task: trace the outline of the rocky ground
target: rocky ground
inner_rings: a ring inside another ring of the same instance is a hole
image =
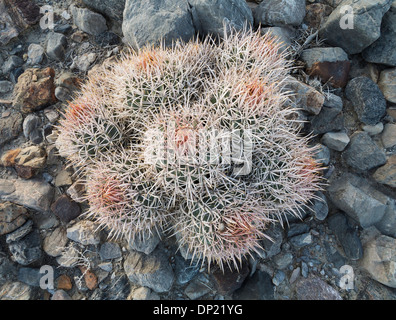
[[[32,0],[0,0],[0,299],[92,299],[210,299],[318,299],[373,300],[396,299],[396,1],[388,0],[365,1],[339,0],[270,0],[251,2],[240,0],[160,0],[143,1],[141,6],[130,0],[74,0],[54,1]],[[263,241],[264,252],[246,260],[239,270],[221,270],[192,265],[177,248],[173,237],[153,238],[142,244],[108,239],[106,230],[97,231],[94,222],[84,219],[86,204],[77,202],[77,197],[83,190],[73,176],[73,172],[57,154],[55,126],[67,101],[93,68],[106,59],[113,59],[127,49],[127,44],[136,47],[147,41],[154,43],[163,36],[168,42],[175,38],[189,39],[198,34],[221,33],[224,19],[240,29],[246,22],[265,32],[270,30],[281,38],[298,68],[291,74],[297,80],[290,89],[296,93],[295,104],[302,109],[301,118],[306,120],[304,131],[316,134],[313,142],[322,144],[321,161],[327,168],[324,173],[329,183],[319,196],[325,201],[315,201],[302,220],[291,219],[283,226],[275,225],[268,231],[274,242]],[[339,8],[348,4],[354,15],[352,29],[342,29],[339,22],[345,17]],[[50,286],[53,274],[54,286]]]

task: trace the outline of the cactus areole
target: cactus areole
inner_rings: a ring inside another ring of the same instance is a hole
[[[288,82],[291,63],[280,50],[280,45],[271,35],[248,31],[238,32],[232,31],[217,44],[208,37],[205,41],[177,42],[171,48],[149,47],[123,55],[119,60],[105,63],[91,75],[78,94],[68,105],[58,127],[59,136],[56,143],[61,155],[67,158],[85,184],[86,191],[83,199],[89,203],[87,216],[109,231],[111,237],[125,237],[128,241],[171,230],[181,248],[193,260],[218,265],[222,268],[226,265],[238,267],[245,256],[261,251],[262,241],[267,238],[266,231],[273,222],[282,222],[287,215],[301,216],[321,186],[320,165],[313,159],[318,148],[310,145],[310,138],[300,133],[301,124],[289,102],[291,94],[285,90]]]

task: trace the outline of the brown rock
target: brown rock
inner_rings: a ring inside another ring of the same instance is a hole
[[[22,149],[18,148],[17,149],[13,149],[8,151],[2,156],[0,161],[3,166],[14,166],[15,164],[15,160],[16,156],[18,156]]]
[[[242,284],[248,275],[250,271],[247,263],[243,263],[239,270],[233,268],[231,269],[226,265],[223,272],[218,266],[211,274],[213,280],[217,290],[221,295],[229,295],[242,286]]]
[[[306,15],[304,19],[307,25],[313,28],[319,29],[322,23],[324,22],[325,18],[329,16],[333,10],[331,6],[319,3],[315,3],[306,6]]]
[[[331,286],[316,276],[311,275],[307,278],[300,278],[296,283],[296,291],[298,300],[342,300],[342,298],[337,290],[336,290]]]
[[[62,195],[52,204],[51,208],[52,212],[59,217],[62,221],[67,223],[76,218],[81,214],[81,209],[79,205],[75,202],[70,199],[67,195]]]
[[[55,96],[55,86],[54,81],[55,73],[54,69],[48,67],[44,69],[31,68],[26,70],[19,78],[14,90],[14,107],[18,108],[24,113],[28,113],[40,110],[56,102],[57,100]]]
[[[314,63],[311,67],[306,70],[309,75],[314,77],[317,76],[321,78],[322,82],[328,82],[335,87],[345,87],[348,81],[348,77],[350,68],[350,61],[339,61],[333,62],[325,61],[323,62],[318,62]]]
[[[37,171],[37,169],[29,166],[17,165],[16,164],[15,168],[19,177],[23,179],[30,179],[36,175]]]
[[[385,184],[390,186],[396,188],[396,155],[394,155],[389,157],[386,164],[381,167],[377,169],[373,175],[373,178],[378,182],[382,184]]]
[[[87,269],[86,267],[80,266],[79,267],[80,271],[84,274],[84,278],[86,285],[89,290],[93,290],[97,287],[98,283],[98,279],[96,275],[92,271]]]
[[[58,290],[71,290],[72,288],[72,282],[69,276],[63,274],[56,279],[57,287]]]
[[[27,218],[27,211],[24,207],[16,205],[10,202],[4,202],[0,204],[0,236],[11,232],[15,230],[21,226],[26,222]]]
[[[21,150],[15,158],[14,160],[15,164],[16,165],[35,168],[38,169],[43,167],[45,163],[46,159],[46,155],[44,150],[36,146],[31,146]]]

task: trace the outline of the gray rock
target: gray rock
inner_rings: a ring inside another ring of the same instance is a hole
[[[372,278],[381,283],[392,288],[396,288],[396,274],[395,270],[396,260],[396,239],[385,235],[381,235],[371,240],[365,244],[364,249],[364,254],[363,258],[361,262],[361,266],[370,274]]]
[[[303,247],[312,243],[312,235],[308,232],[309,233],[304,233],[293,237],[289,239],[290,243],[294,246],[299,248]]]
[[[16,265],[12,262],[10,260],[5,253],[4,253],[0,251],[0,286],[7,282],[9,282],[15,280],[17,275],[17,270],[18,272]]]
[[[33,224],[32,220],[28,220],[27,222],[14,231],[6,235],[6,243],[9,243],[20,240],[21,239],[33,230]]]
[[[194,300],[198,299],[202,297],[211,291],[207,284],[203,282],[198,279],[195,279],[185,288],[184,293],[190,300]]]
[[[366,0],[359,1],[351,0],[344,0],[330,15],[323,26],[319,31],[319,36],[324,39],[331,45],[343,48],[347,53],[352,54],[360,53],[364,49],[369,46],[380,37],[381,20],[386,11],[388,11],[393,0],[380,0],[376,1]],[[345,11],[340,10],[347,5],[353,9],[353,28],[345,28],[343,24],[351,23],[351,17],[346,21]]]
[[[322,192],[316,192],[316,194],[315,195],[321,199],[316,199],[316,197],[313,201],[313,205],[312,207],[314,211],[315,217],[318,220],[323,221],[327,217],[329,210],[327,203],[327,200],[325,196]]]
[[[307,278],[309,273],[309,269],[307,263],[303,261],[301,263],[301,275],[305,278]]]
[[[328,224],[336,236],[340,243],[343,248],[345,254],[349,259],[354,260],[358,260],[362,258],[363,254],[363,249],[362,244],[356,230],[349,225],[346,217],[341,213],[333,215],[328,219]]]
[[[339,131],[344,129],[344,116],[342,111],[336,108],[322,107],[322,108],[319,114],[315,116],[311,119],[310,127],[314,134],[323,134],[327,132],[335,131]]]
[[[383,123],[381,122],[380,122],[375,125],[371,126],[372,125],[365,125],[361,128],[366,132],[371,136],[374,136],[381,133],[383,131],[384,127]]]
[[[396,155],[393,155],[388,158],[387,163],[383,166],[377,169],[373,175],[373,178],[379,183],[388,185],[391,187],[396,188]]]
[[[40,269],[38,268],[29,268],[23,267],[19,269],[18,276],[18,281],[19,281],[33,287],[39,287],[40,285],[40,279],[44,275],[40,273]]]
[[[130,239],[129,244],[128,242],[129,248],[129,250],[142,252],[148,255],[149,254],[155,249],[160,241],[160,239],[159,235],[155,232],[150,234],[145,234],[143,238],[139,237],[135,237],[134,239]]]
[[[118,22],[121,22],[123,17],[123,13],[125,6],[125,4],[126,0],[83,0],[83,3],[90,8],[100,13],[109,18]]]
[[[68,240],[66,232],[63,227],[59,227],[46,236],[43,242],[43,249],[48,256],[56,257],[62,254],[62,252],[66,246]]]
[[[279,42],[281,47],[279,51],[280,53],[288,49],[292,44],[292,40],[296,37],[296,33],[294,29],[288,26],[283,26],[281,27],[270,27],[262,28],[261,31],[262,34],[270,33],[272,35],[271,36],[275,37],[277,42]]]
[[[391,148],[396,145],[396,124],[388,123],[384,126],[384,129],[381,136],[382,143],[385,149],[386,148]]]
[[[11,180],[0,179],[0,200],[14,202],[18,204],[37,211],[41,212],[45,212],[49,211],[50,206],[52,202],[54,195],[54,188],[47,183],[41,181],[36,179],[26,180],[19,180],[9,179]]]
[[[389,102],[396,104],[396,68],[391,68],[393,69],[387,69],[382,71],[379,78],[378,85],[380,89],[384,95],[385,99]]]
[[[8,93],[9,92],[13,89],[13,85],[12,82],[6,80],[2,80],[1,82],[0,80],[0,94]]]
[[[17,137],[22,130],[22,126],[23,118],[20,112],[14,111],[9,116],[0,118],[0,146]]]
[[[235,291],[233,297],[236,300],[274,300],[274,288],[271,277],[268,273],[258,270],[252,277],[248,277],[244,283],[241,288]]]
[[[74,5],[70,5],[70,10],[73,17],[73,21],[76,26],[82,31],[92,35],[96,36],[108,30],[106,20],[102,15],[85,8],[79,8]]]
[[[71,94],[70,90],[64,87],[58,86],[60,87],[56,87],[55,92],[55,97],[60,101],[67,102],[65,101],[71,100]]]
[[[31,299],[33,295],[31,287],[23,283],[19,282],[9,282],[5,284],[0,288],[0,300],[20,300],[22,301]]]
[[[77,58],[73,63],[71,67],[71,69],[76,69],[76,68],[83,72],[85,72],[89,69],[96,59],[97,58],[97,54],[94,52],[87,52],[77,57]]]
[[[41,119],[37,116],[33,114],[28,114],[24,120],[23,124],[23,128],[24,136],[35,144],[40,144],[43,140],[43,136],[41,128]]]
[[[255,8],[254,13],[255,23],[257,24],[275,26],[286,25],[290,25],[297,26],[301,25],[305,16],[305,0],[270,0],[261,2],[257,8]]]
[[[298,300],[342,300],[342,298],[337,290],[336,290],[331,286],[316,276],[311,275],[307,278],[300,278],[296,283],[296,291]]]
[[[336,95],[332,93],[326,93],[325,96],[324,106],[327,107],[336,109],[341,111],[342,109],[343,111],[343,101],[341,97]]]
[[[49,33],[47,43],[46,49],[47,55],[51,58],[55,60],[62,61],[65,57],[65,52],[67,44],[67,39],[63,34],[59,33],[51,32],[53,33]]]
[[[351,137],[349,146],[342,154],[342,156],[345,160],[348,165],[357,170],[363,170],[361,171],[369,170],[382,165],[386,163],[386,156],[384,152],[371,138],[366,132],[355,132]]]
[[[396,238],[396,204],[394,200],[392,200],[387,207],[383,217],[382,218],[379,222],[375,224],[375,226],[381,233],[390,237]]]
[[[281,252],[281,253],[274,257],[273,260],[277,268],[281,270],[285,269],[289,266],[290,266],[293,261],[293,256],[292,254],[288,252],[284,253]]]
[[[56,290],[51,298],[51,300],[74,300],[63,290]]]
[[[0,236],[12,232],[17,229],[25,223],[27,219],[27,211],[24,207],[16,205],[10,202],[2,202],[0,205]]]
[[[101,245],[99,252],[100,257],[102,260],[103,261],[108,260],[117,259],[122,257],[122,253],[120,248],[118,244],[117,243],[105,242],[105,243]]]
[[[191,7],[193,22],[197,31],[201,34],[207,35],[209,34],[223,36],[224,34],[224,25],[228,25],[237,30],[240,30],[249,25],[253,25],[253,17],[252,13],[245,0],[188,0],[188,2]]]
[[[100,243],[100,235],[97,231],[97,226],[94,222],[87,220],[82,220],[67,229],[67,237],[73,241],[80,243],[83,245],[96,245]]]
[[[33,230],[33,231],[20,240],[13,242],[9,243],[9,249],[15,261],[21,265],[26,266],[36,262],[40,261],[43,255],[41,248],[41,242],[39,233],[37,230]]]
[[[201,265],[197,264],[191,263],[191,261],[185,259],[179,255],[175,255],[175,268],[176,282],[180,285],[186,284],[187,283],[191,280],[198,274]]]
[[[287,232],[287,237],[290,238],[296,236],[296,235],[300,235],[309,231],[309,227],[307,224],[303,223],[292,223],[294,224],[290,224],[288,229]]]
[[[384,96],[379,88],[377,84],[367,77],[362,76],[353,79],[348,83],[346,87],[345,92],[346,97],[350,100],[358,116],[359,120],[365,124],[372,125],[377,124],[386,113],[386,101]]]
[[[41,63],[44,57],[45,50],[44,49],[41,45],[33,43],[29,45],[28,50],[28,57],[27,64],[32,65],[32,66],[37,65]]]
[[[322,164],[325,166],[329,165],[330,161],[330,151],[328,147],[324,145],[320,144],[319,144],[318,148],[318,152],[315,153],[315,158],[317,162]]]
[[[267,235],[273,240],[264,239],[261,243],[261,245],[264,251],[259,253],[263,259],[264,258],[270,258],[276,255],[281,252],[281,247],[283,240],[283,230],[281,226],[273,224],[274,225],[271,225],[267,231]]]
[[[369,62],[387,65],[392,66],[396,66],[396,53],[394,49],[396,45],[396,3],[391,1],[392,3],[390,10],[385,14],[382,20],[381,27],[381,36],[376,41],[363,51],[362,55],[365,60]]]
[[[290,78],[291,80],[286,88],[289,89],[295,93],[295,95],[291,97],[293,104],[298,108],[308,112],[315,115],[319,114],[325,101],[325,97],[318,91],[314,88],[300,81]]]
[[[3,74],[8,75],[15,69],[18,67],[22,66],[24,63],[23,59],[17,56],[13,55],[11,55],[4,63],[2,67]]]
[[[346,52],[342,48],[338,47],[327,47],[325,48],[313,48],[304,50],[301,54],[301,58],[306,64],[307,68],[311,68],[314,63],[321,62],[331,62],[344,61],[348,61],[348,56]]]
[[[324,134],[321,140],[321,144],[322,143],[331,149],[338,151],[343,151],[346,147],[350,141],[350,139],[346,133],[344,132],[329,132],[325,134]]]
[[[363,178],[350,174],[344,174],[334,181],[331,181],[328,190],[328,194],[334,205],[349,215],[353,219],[359,223],[362,228],[367,228],[381,221],[387,209],[389,198],[375,189]]]
[[[138,2],[131,0],[126,0],[122,28],[126,43],[136,49],[144,46],[148,44],[157,44],[162,40],[167,47],[171,45],[173,41],[180,39],[186,42],[195,36],[195,31],[189,6],[186,0],[152,0],[149,2]]]
[[[149,255],[135,251],[130,252],[124,262],[124,269],[126,274],[131,282],[150,288],[156,292],[160,293],[169,291],[173,284],[175,277],[171,266],[166,255],[161,249],[158,248]]]
[[[279,286],[285,279],[286,276],[284,272],[280,270],[278,270],[275,274],[273,278],[272,277],[272,282],[275,286]]]

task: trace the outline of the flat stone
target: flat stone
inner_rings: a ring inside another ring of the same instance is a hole
[[[328,214],[329,210],[326,197],[323,193],[318,191],[315,194],[319,199],[314,198],[312,207],[314,211],[315,217],[317,220],[321,221],[325,220]]]
[[[94,222],[87,220],[82,220],[67,229],[67,237],[72,240],[76,242],[80,243],[84,245],[96,245],[100,243],[100,235],[97,231],[97,226]]]
[[[343,151],[346,147],[350,141],[350,139],[346,133],[344,132],[329,132],[324,134],[321,140],[321,142],[331,149],[338,151]]]
[[[76,26],[82,31],[92,35],[96,36],[107,30],[108,30],[106,20],[102,15],[85,8],[79,8],[74,5],[73,4],[70,8],[73,17],[73,21]]]
[[[26,222],[27,218],[27,211],[24,207],[16,205],[10,202],[2,202],[0,205],[0,236],[11,232],[15,230],[21,226]]]
[[[342,298],[337,290],[336,290],[331,286],[316,276],[311,275],[306,278],[301,278],[296,281],[296,291],[298,300],[342,300]]]
[[[373,175],[373,178],[379,183],[388,185],[394,188],[396,188],[396,155],[391,155],[387,160],[386,164],[378,168]]]
[[[61,227],[56,228],[56,229],[46,236],[43,242],[43,249],[48,256],[56,257],[61,255],[68,241],[67,235],[65,230]]]
[[[365,125],[361,128],[366,132],[371,136],[374,136],[381,133],[383,131],[384,127],[383,123],[381,122],[380,122],[375,125]]]
[[[296,80],[291,80],[288,86],[295,94],[292,98],[292,100],[296,107],[300,108],[312,114],[317,115],[319,114],[325,101],[325,97],[318,91],[314,88],[300,81]]]
[[[29,286],[23,283],[19,282],[9,282],[5,284],[0,288],[0,300],[16,300],[21,301],[30,300],[33,294],[32,292],[32,288]]]
[[[385,149],[386,148],[390,148],[396,145],[396,124],[387,123],[384,127],[384,129],[381,136],[382,143]]]
[[[41,242],[39,232],[36,230],[34,230],[18,241],[12,242],[9,245],[9,249],[15,261],[21,265],[26,266],[36,262],[40,261],[43,255],[41,248]]]
[[[287,25],[298,26],[302,24],[304,18],[306,13],[305,4],[305,0],[270,0],[261,2],[257,8],[255,8],[254,13],[255,23],[257,24],[274,26]]]
[[[366,132],[356,132],[351,136],[349,145],[347,149],[343,152],[342,156],[345,160],[348,165],[355,169],[364,171],[369,170],[382,165],[386,163],[386,157],[384,152],[371,138]]]
[[[387,69],[382,71],[379,78],[378,85],[380,89],[384,95],[385,99],[389,102],[396,104],[396,68],[391,68],[393,69]]]
[[[101,256],[102,261],[108,260],[117,259],[122,257],[122,253],[120,248],[118,244],[117,243],[105,242],[105,243],[101,245],[99,252],[100,258]]]
[[[73,182],[71,178],[71,174],[68,170],[64,169],[60,171],[55,178],[54,186],[59,187],[70,186]]]
[[[186,288],[185,287],[184,294],[191,300],[195,300],[200,298],[204,296],[212,290],[208,287],[208,285],[202,282],[198,279],[196,279],[191,282],[190,282]]]
[[[303,247],[312,243],[312,235],[309,233],[304,233],[300,235],[298,235],[293,237],[289,240],[292,245],[299,248]]]
[[[52,32],[53,33],[49,33],[47,42],[46,51],[48,56],[53,59],[59,61],[63,60],[65,57],[66,50],[67,44],[67,39],[64,35],[60,33]]]
[[[76,218],[81,214],[81,209],[79,205],[75,202],[70,199],[67,195],[62,195],[52,204],[51,209],[51,211],[62,221],[67,223]]]
[[[6,243],[9,243],[14,242],[20,240],[25,236],[31,232],[33,228],[33,224],[32,220],[28,220],[28,221],[17,229],[10,233],[6,235]]]
[[[15,111],[10,113],[10,115],[3,117],[0,118],[0,147],[4,144],[17,137],[22,130],[22,128],[23,118],[20,112],[15,112]]]
[[[308,69],[312,68],[315,63],[322,62],[330,62],[345,61],[349,61],[348,55],[342,48],[338,47],[327,47],[323,48],[313,48],[304,50],[301,54],[301,59],[305,62]]]

